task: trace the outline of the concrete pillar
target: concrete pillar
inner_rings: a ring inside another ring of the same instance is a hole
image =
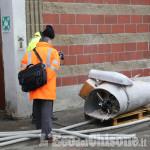
[[[26,27],[25,6],[25,0],[1,0],[0,3],[1,14],[1,18],[5,16],[10,16],[10,30],[6,33],[3,29],[2,32],[2,41],[3,47],[2,49],[3,53],[4,71],[5,89],[6,105],[6,109],[9,115],[11,115],[14,117],[25,117],[30,116],[31,112],[31,101],[29,101],[29,95],[25,93],[21,92],[21,88],[18,83],[18,73],[20,69],[20,66],[21,60],[26,52]],[[22,43],[19,42],[19,40],[22,40]]]

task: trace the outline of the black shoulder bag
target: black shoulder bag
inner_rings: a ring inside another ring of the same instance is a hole
[[[47,79],[46,66],[44,65],[42,60],[38,53],[34,48],[33,50],[40,61],[41,62],[35,65],[31,64],[30,64],[26,67],[27,68],[23,70],[18,73],[18,78],[20,86],[21,84],[22,90],[22,91],[27,92],[32,91],[43,86],[47,83]]]

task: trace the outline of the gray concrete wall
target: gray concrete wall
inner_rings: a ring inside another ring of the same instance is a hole
[[[2,45],[3,45],[2,49],[3,53],[4,71],[5,92],[6,102],[6,109],[9,115],[11,115],[14,117],[25,117],[30,115],[31,102],[26,99],[28,99],[28,95],[21,92],[20,85],[19,87],[17,76],[20,69],[20,63],[26,51],[26,24],[25,19],[26,21],[25,14],[25,0],[0,0],[1,17],[6,16],[10,16],[10,31],[8,32],[3,32],[3,29],[2,32]],[[23,48],[20,50],[19,48],[18,37],[22,37],[24,39],[23,44]]]
[[[4,16],[10,16],[10,32],[3,32],[2,30],[2,50],[3,54],[4,70],[5,89],[6,107],[9,111],[11,113],[15,114],[16,112],[15,110],[17,109],[16,88],[16,74],[14,69],[15,65],[15,59],[14,36],[14,28],[13,19],[12,0],[1,0],[0,2],[1,14],[1,18]]]

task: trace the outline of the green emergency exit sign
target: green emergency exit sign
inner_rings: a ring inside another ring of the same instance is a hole
[[[5,31],[10,31],[10,16],[6,16],[2,17],[2,30]]]

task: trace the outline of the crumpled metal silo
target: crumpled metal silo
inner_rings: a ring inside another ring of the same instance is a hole
[[[91,78],[86,81],[86,84],[90,85],[92,87],[90,91],[88,87],[88,91],[89,90],[85,101],[84,110],[87,115],[101,120],[107,120],[111,118],[113,118],[121,114],[123,114],[129,112],[146,105],[150,103],[150,83],[146,82],[137,81],[133,81],[124,75],[120,73],[114,72],[95,70],[91,70],[89,74],[89,78]],[[83,91],[87,89],[84,85],[81,90]],[[82,92],[81,95],[82,97]]]

